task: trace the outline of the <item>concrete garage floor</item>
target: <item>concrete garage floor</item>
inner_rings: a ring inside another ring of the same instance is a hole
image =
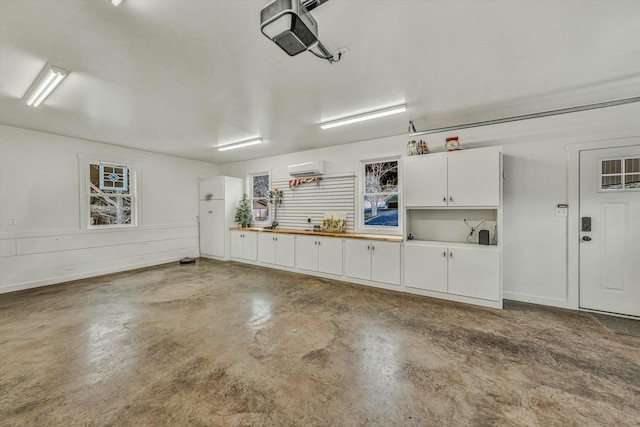
[[[0,425],[95,425],[346,426],[511,425],[544,426],[638,425],[640,418],[640,339],[613,333],[586,313],[511,303],[502,311],[431,299],[235,263],[199,260],[196,266],[166,265],[0,296]]]

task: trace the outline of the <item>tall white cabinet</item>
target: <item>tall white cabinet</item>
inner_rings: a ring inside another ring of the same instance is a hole
[[[404,158],[404,184],[405,224],[413,239],[405,241],[403,259],[403,289],[407,292],[498,308],[502,308],[502,162],[501,147],[490,147]],[[491,245],[479,245],[478,234],[481,229],[489,231]],[[472,234],[470,227],[477,227]]]
[[[230,259],[230,239],[229,228],[234,226],[235,209],[243,193],[243,179],[224,176],[218,176],[201,179],[199,185],[199,227],[200,253],[202,257],[226,260]]]

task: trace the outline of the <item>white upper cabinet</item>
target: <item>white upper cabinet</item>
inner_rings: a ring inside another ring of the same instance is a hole
[[[446,153],[404,158],[404,202],[406,207],[469,207],[498,206],[500,202],[500,152],[492,149],[473,149]]]
[[[501,176],[500,165],[500,152],[475,149],[476,150],[458,151],[451,153],[448,157],[448,200],[449,206],[498,206],[500,202],[500,180]]]
[[[447,206],[448,195],[447,184],[447,156],[428,156],[417,156],[405,158],[404,163],[404,200],[405,206]]]
[[[199,200],[220,199],[225,199],[225,176],[219,176],[217,177],[203,179],[200,181],[199,192]]]

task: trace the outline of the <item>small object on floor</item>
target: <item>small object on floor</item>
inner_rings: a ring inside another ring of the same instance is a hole
[[[194,264],[196,263],[196,259],[194,258],[186,257],[182,259],[178,262],[182,265],[183,264]]]

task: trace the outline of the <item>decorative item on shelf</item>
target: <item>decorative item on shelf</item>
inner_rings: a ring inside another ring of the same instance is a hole
[[[327,232],[332,232],[337,233],[342,232],[346,232],[347,224],[347,213],[345,212],[341,213],[337,212],[332,212],[330,213],[325,213],[324,218],[322,224],[321,230]]]
[[[426,141],[422,141],[421,139],[419,144],[420,150],[420,154],[428,154],[428,150]]]
[[[245,192],[236,209],[235,216],[235,222],[242,227],[250,227],[252,220],[252,209],[248,198]]]
[[[409,156],[413,156],[417,154],[417,144],[415,140],[412,140],[408,142],[407,147],[407,155]]]
[[[427,145],[426,141],[421,140],[418,142],[414,140],[412,140],[408,142],[407,147],[407,155],[410,156],[427,154],[428,152]]]
[[[454,137],[450,137],[446,138],[445,144],[445,148],[449,151],[453,151],[458,150],[459,146],[459,140],[458,136],[452,136]]]

